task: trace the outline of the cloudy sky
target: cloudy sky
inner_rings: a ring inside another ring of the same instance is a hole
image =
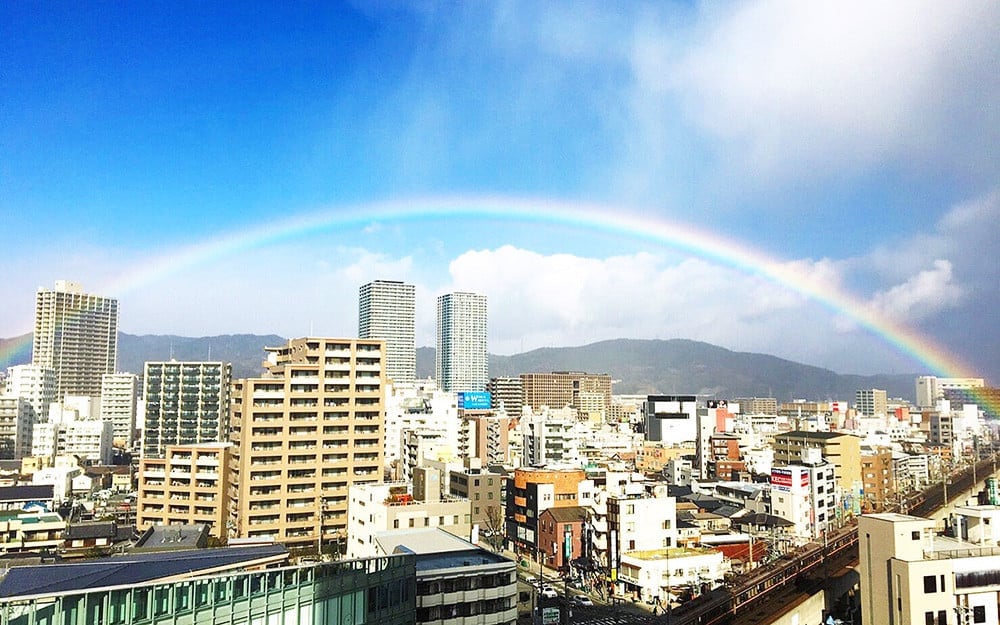
[[[1000,224],[1000,6],[997,2],[811,2],[752,0],[732,3],[364,2],[352,5],[235,3],[2,4],[0,20],[0,337],[30,331],[35,289],[65,278],[120,300],[122,331],[193,336],[233,333],[356,335],[358,285],[374,279],[400,279],[418,285],[418,345],[433,344],[435,296],[457,289],[484,292],[490,300],[490,350],[500,354],[621,337],[699,339],[737,350],[765,352],[843,372],[925,372],[924,345],[1000,383],[1000,253],[995,242]]]

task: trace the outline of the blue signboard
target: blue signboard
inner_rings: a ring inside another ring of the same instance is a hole
[[[466,410],[487,410],[491,408],[491,394],[488,392],[458,392],[458,408]]]

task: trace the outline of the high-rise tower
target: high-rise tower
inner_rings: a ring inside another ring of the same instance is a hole
[[[397,281],[377,280],[359,287],[359,339],[384,339],[386,346],[385,360],[387,377],[396,382],[411,382],[416,378],[415,345],[415,286]]]
[[[440,388],[447,391],[484,391],[488,378],[487,323],[487,296],[465,292],[457,292],[439,296],[437,302],[437,332],[435,374]]]
[[[102,375],[115,372],[118,320],[118,301],[114,299],[84,293],[81,284],[67,281],[57,281],[53,290],[41,288],[37,291],[32,363],[56,371],[56,399],[60,400],[67,395],[100,396]]]

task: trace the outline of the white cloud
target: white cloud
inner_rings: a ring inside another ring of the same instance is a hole
[[[1000,133],[995,103],[1000,90],[1000,37],[1000,4],[989,1],[954,3],[932,1],[900,2],[762,0],[728,5],[720,11],[704,6],[692,43],[679,42],[676,33],[646,31],[634,41],[633,61],[640,109],[646,100],[659,101],[666,92],[681,97],[687,114],[713,135],[724,140],[733,162],[757,175],[780,178],[802,174],[813,177],[843,170],[856,171],[898,159],[955,168],[959,172],[971,161],[995,174],[997,162],[992,149]],[[938,161],[946,153],[958,162]]]
[[[887,290],[876,293],[872,299],[871,305],[880,312],[898,321],[915,321],[945,309],[957,307],[964,293],[961,287],[953,282],[952,265],[948,260],[936,260],[932,269],[925,270],[913,276],[904,283],[894,286]]]

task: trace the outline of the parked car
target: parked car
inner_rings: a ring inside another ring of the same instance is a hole
[[[588,596],[584,595],[577,595],[572,598],[573,604],[583,606],[590,606],[594,605],[593,601]]]
[[[556,590],[550,586],[545,586],[541,588],[540,594],[544,597],[549,598],[557,598],[558,594]]]

